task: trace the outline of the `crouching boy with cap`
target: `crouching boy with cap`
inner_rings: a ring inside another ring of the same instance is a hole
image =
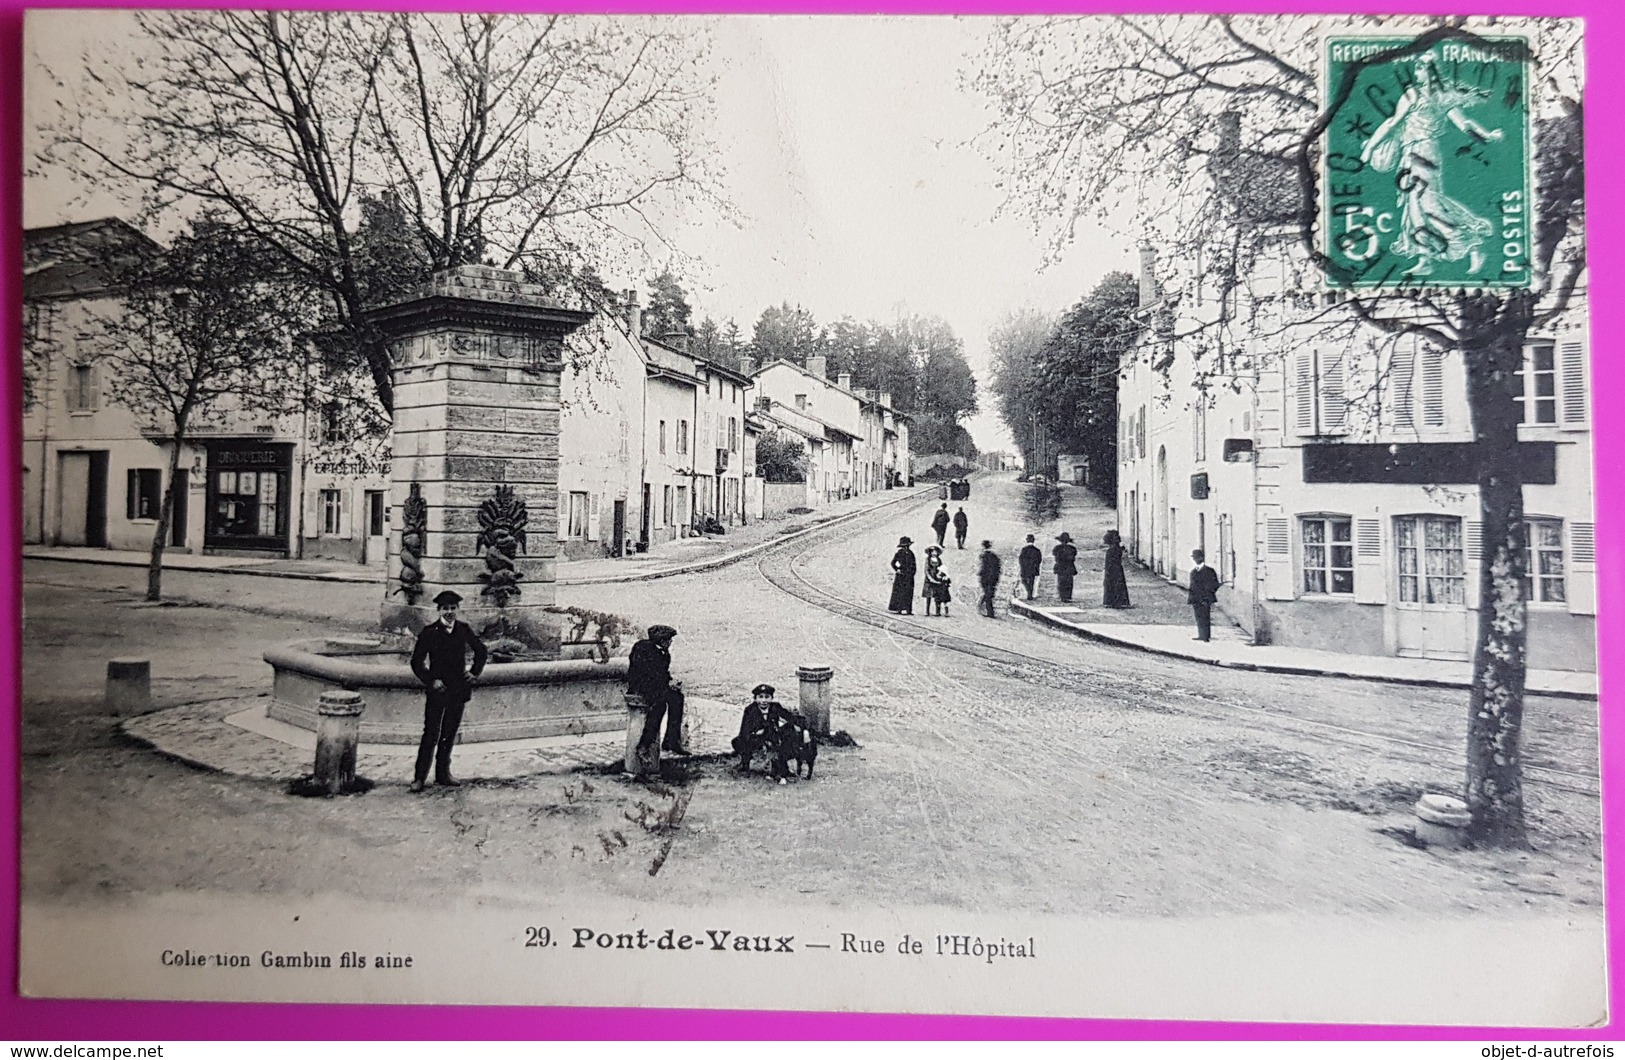
[[[765,751],[769,757],[771,776],[785,784],[790,773],[789,762],[796,761],[798,774],[804,766],[807,777],[811,779],[817,748],[803,716],[782,706],[774,700],[775,687],[764,683],[753,688],[753,701],[745,708],[738,734],[732,742],[733,751],[740,756],[738,771],[749,772],[753,757]]]
[[[424,627],[417,637],[411,659],[411,669],[426,688],[424,729],[419,748],[411,790],[418,793],[424,789],[432,757],[436,768],[436,784],[450,787],[460,786],[450,773],[450,758],[465,707],[471,696],[472,683],[484,670],[488,651],[468,624],[456,619],[462,597],[447,589],[434,598],[439,620]],[[472,652],[472,666],[468,665],[467,656]]]

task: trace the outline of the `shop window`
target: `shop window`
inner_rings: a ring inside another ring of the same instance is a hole
[[[157,469],[130,469],[127,473],[127,518],[131,520],[157,520],[161,499],[161,471]]]
[[[342,496],[341,491],[334,489],[319,490],[319,504],[321,516],[321,531],[324,536],[339,536],[342,532]]]
[[[1529,520],[1526,525],[1528,557],[1527,572],[1524,578],[1525,596],[1530,602],[1561,603],[1567,602],[1561,520],[1553,519]]]
[[[1348,517],[1304,517],[1300,521],[1302,552],[1303,590],[1306,594],[1329,595],[1351,595],[1354,591],[1354,571],[1352,525]]]

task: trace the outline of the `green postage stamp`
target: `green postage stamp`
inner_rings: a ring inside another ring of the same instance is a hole
[[[1524,37],[1446,38],[1425,46],[1417,38],[1348,36],[1325,39],[1325,97],[1329,112],[1320,184],[1321,248],[1327,259],[1326,280],[1329,287],[1361,289],[1468,288],[1523,288],[1531,285],[1531,222],[1529,48]]]

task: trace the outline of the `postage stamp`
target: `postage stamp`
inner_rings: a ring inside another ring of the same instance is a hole
[[[1325,135],[1320,210],[1327,285],[1336,288],[1524,288],[1533,281],[1529,242],[1531,227],[1529,48],[1526,38],[1511,36],[1465,39],[1329,36],[1325,39],[1324,88],[1330,119]]]

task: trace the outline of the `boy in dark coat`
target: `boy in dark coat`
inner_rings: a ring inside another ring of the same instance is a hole
[[[1035,585],[1042,563],[1042,553],[1035,543],[1035,536],[1029,533],[1026,537],[1026,543],[1018,555],[1019,575],[1027,600],[1034,599]]]
[[[436,766],[436,784],[449,787],[461,786],[450,773],[450,758],[465,707],[471,696],[472,682],[483,672],[488,651],[468,624],[456,619],[462,597],[447,589],[434,598],[439,620],[424,627],[417,636],[410,662],[411,669],[426,689],[424,725],[410,791],[424,791],[431,759]],[[466,657],[471,652],[473,657],[472,665],[468,667]]]
[[[934,515],[930,526],[935,532],[938,546],[943,545],[947,528],[950,522],[950,518],[947,508],[947,504],[943,503]]]
[[[968,517],[964,511],[963,507],[960,507],[953,517],[957,545],[959,549],[963,549],[968,532]]]

